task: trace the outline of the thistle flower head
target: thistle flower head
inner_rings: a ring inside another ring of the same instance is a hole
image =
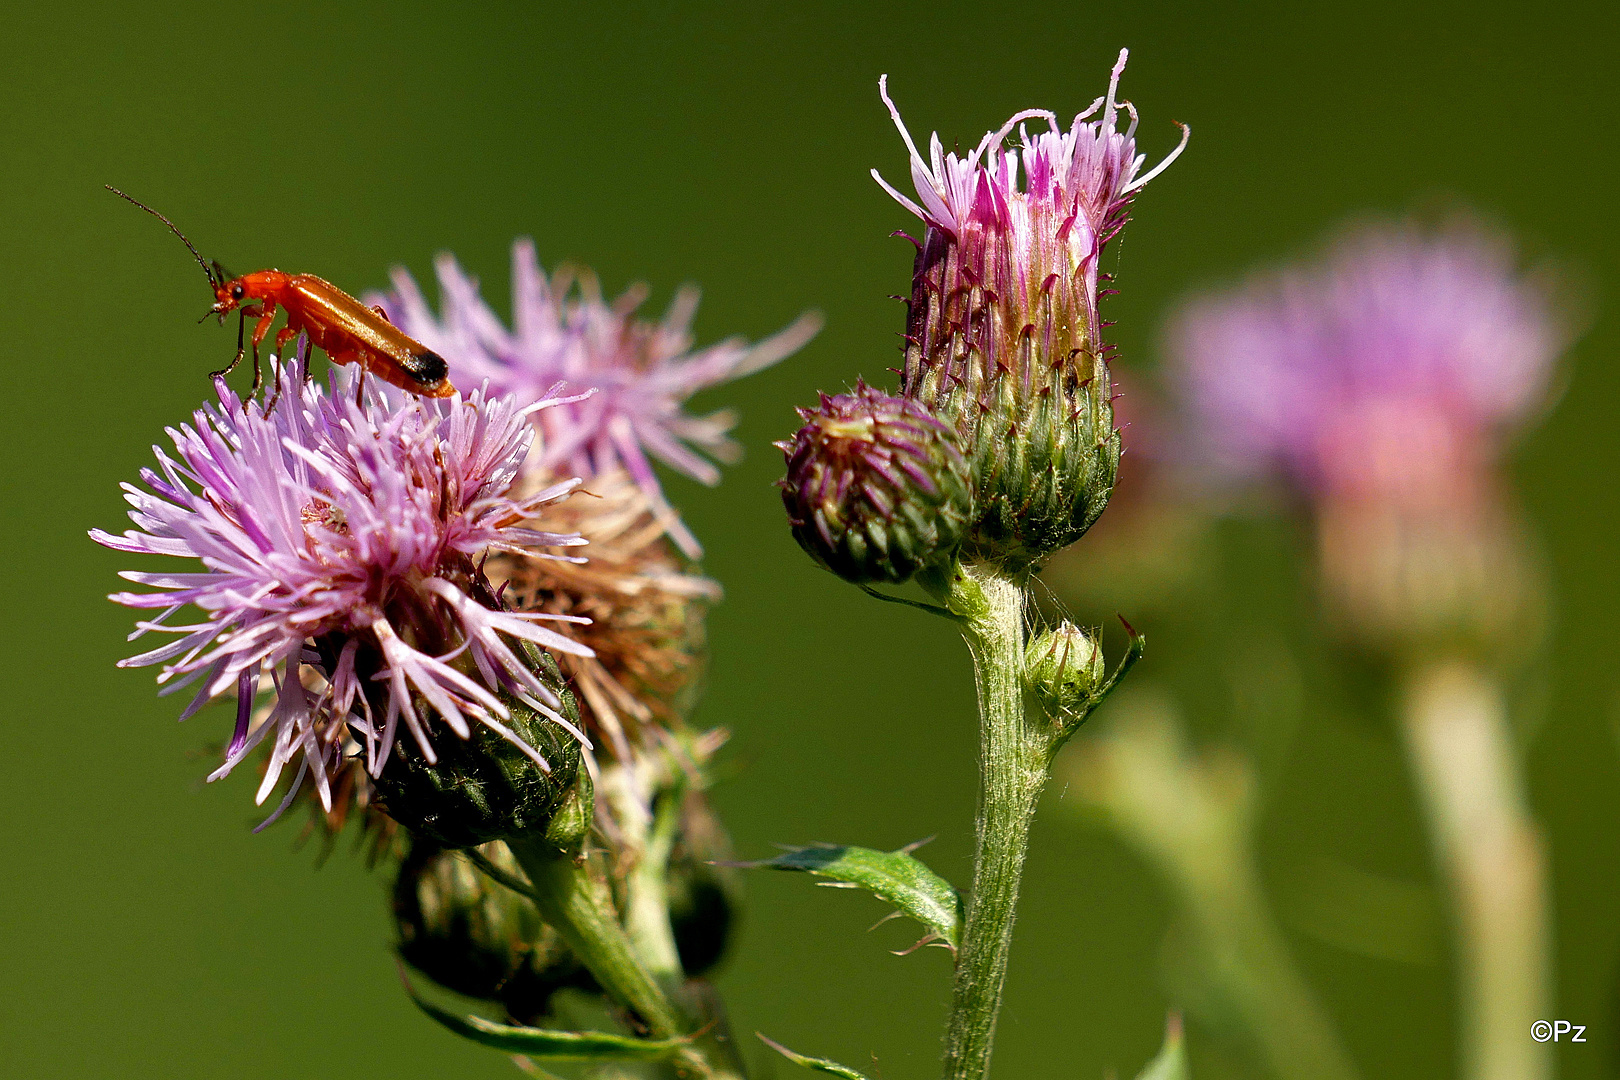
[[[820,564],[851,582],[904,582],[935,559],[949,557],[959,545],[970,516],[972,500],[968,470],[952,430],[914,400],[892,396],[859,382],[853,393],[830,397],[824,394],[818,407],[797,410],[804,424],[791,440],[778,443],[787,460],[787,475],[779,484],[796,541]]]
[[[1135,194],[1179,154],[1187,138],[1159,165],[1145,174],[1135,146],[1136,110],[1115,97],[1127,54],[1122,50],[1106,93],[1063,131],[1052,112],[1026,109],[986,136],[966,157],[944,153],[936,133],[924,159],[880,82],[880,91],[909,152],[917,202],[901,194],[874,172],[883,188],[926,223],[917,251],[909,309],[903,391],[955,426],[974,473],[979,518],[968,540],[971,553],[1021,564],[1035,563],[1081,536],[1106,503],[1120,451],[1109,408],[1109,380],[1098,314],[1100,257],[1105,244],[1123,227]],[[1031,120],[1046,122],[1046,132],[1028,133]],[[1122,110],[1131,120],[1125,131],[1116,128]],[[1016,129],[1019,146],[1005,145]]]
[[[759,371],[794,353],[819,330],[820,318],[806,314],[773,336],[751,345],[735,337],[695,351],[690,328],[699,298],[695,288],[682,289],[662,318],[656,322],[635,317],[647,294],[644,287],[633,288],[611,303],[605,301],[595,278],[587,274],[576,280],[565,270],[546,279],[531,240],[519,240],[513,248],[513,327],[509,330],[480,297],[477,282],[465,274],[449,254],[436,262],[442,293],[441,314],[436,317],[408,272],[396,270],[393,295],[368,299],[382,304],[404,331],[445,356],[470,386],[486,379],[490,395],[513,395],[523,407],[549,397],[561,383],[572,393],[595,392],[534,415],[545,436],[529,467],[540,475],[597,476],[623,468],[658,507],[666,505],[652,464],[656,460],[704,484],[717,484],[720,474],[710,458],[723,462],[734,460],[739,450],[727,433],[736,421],[727,411],[697,417],[684,410],[685,401],[698,391]],[[677,517],[669,515],[671,533],[691,558],[702,550]]]
[[[1054,247],[1066,254],[1072,268],[1095,259],[1105,243],[1123,227],[1136,192],[1167,168],[1184,149],[1189,133],[1184,124],[1181,143],[1154,168],[1142,174],[1146,156],[1136,154],[1137,113],[1132,103],[1116,101],[1117,89],[1129,52],[1122,49],[1111,76],[1107,94],[1098,98],[1063,132],[1053,112],[1031,108],[1017,113],[998,130],[988,133],[966,157],[944,152],[937,132],[931,136],[929,157],[924,159],[887,94],[886,76],[880,80],[880,93],[910,154],[911,173],[920,204],[897,191],[874,169],[873,176],[893,198],[932,227],[943,230],[960,243],[974,230],[1017,232],[1022,243],[1007,246],[1014,265],[1009,268],[1027,287],[1040,288],[1046,274],[1059,268]],[[1049,130],[1029,136],[1026,124],[1033,119],[1045,122]],[[1124,133],[1116,128],[1121,109],[1131,118]],[[1004,145],[1017,129],[1019,148]]]
[[[1550,371],[1571,333],[1545,281],[1521,274],[1509,240],[1459,218],[1438,229],[1379,223],[1345,234],[1318,261],[1256,276],[1231,292],[1192,301],[1173,322],[1169,337],[1173,372],[1192,427],[1189,440],[1199,462],[1235,479],[1276,476],[1306,495],[1315,510],[1325,589],[1345,623],[1371,643],[1431,647],[1440,639],[1519,651],[1541,612],[1534,560],[1502,495],[1494,466],[1508,435],[1544,400]]]
[[[164,692],[197,687],[182,719],[234,689],[238,721],[223,764],[209,779],[227,775],[264,739],[273,745],[259,797],[263,802],[287,764],[298,759],[295,787],[308,775],[327,809],[346,737],[362,742],[369,773],[377,777],[391,758],[402,726],[425,761],[435,761],[434,718],[463,740],[480,724],[547,768],[541,754],[511,730],[505,695],[564,725],[560,697],[520,654],[525,643],[567,654],[589,650],[537,622],[547,617],[506,612],[477,567],[486,552],[580,545],[581,537],[535,530],[528,520],[578,486],[571,480],[515,500],[508,491],[534,437],[527,417],[550,401],[523,408],[481,392],[433,403],[374,387],[358,397],[334,381],[332,393],[306,380],[302,362],[289,362],[279,370],[274,409],[239,399],[220,379],[217,403],[198,409],[191,424],[168,430],[174,452],[155,447],[158,467],[140,473],[147,490],[124,484],[135,528],[117,536],[94,529],[94,540],[119,551],[200,561],[195,570],[127,571],[120,576],[156,591],[116,593],[113,601],[157,615],[139,622],[132,639],[151,633],[175,636],[170,642],[120,662],[125,667],[160,665]],[[251,725],[254,698],[266,687],[274,702],[263,724]],[[191,621],[174,621],[187,607],[198,613]]]
[[[1544,398],[1552,365],[1570,336],[1545,282],[1519,273],[1510,241],[1461,219],[1435,231],[1411,225],[1375,224],[1345,234],[1318,261],[1257,275],[1232,291],[1192,300],[1172,322],[1168,345],[1198,454],[1231,476],[1252,477],[1272,471],[1311,494],[1376,488],[1395,495],[1427,476],[1436,495],[1480,472],[1498,454],[1503,437],[1527,418]]]

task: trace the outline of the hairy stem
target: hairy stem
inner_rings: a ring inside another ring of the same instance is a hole
[[[1548,912],[1541,841],[1527,807],[1499,687],[1486,675],[1464,663],[1420,667],[1408,677],[1404,715],[1405,738],[1429,822],[1435,854],[1453,893],[1462,975],[1464,1076],[1472,1080],[1541,1080],[1552,1075],[1551,1046],[1531,1038],[1532,1023],[1550,1019]]]
[[[1046,780],[1057,733],[1038,709],[1026,713],[1024,669],[1025,632],[1023,584],[1000,571],[980,563],[961,567],[944,588],[949,609],[958,618],[974,661],[981,730],[981,777],[973,880],[955,972],[944,1064],[946,1080],[980,1080],[988,1074],[995,1026],[1007,969],[1015,915],[1031,820]]]

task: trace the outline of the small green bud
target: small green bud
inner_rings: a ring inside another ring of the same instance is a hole
[[[823,396],[817,408],[798,410],[805,423],[791,440],[778,443],[787,460],[787,475],[779,484],[796,541],[814,560],[844,579],[859,584],[874,582],[900,583],[910,579],[919,569],[954,555],[970,518],[972,499],[967,467],[951,430],[918,402],[891,396],[859,382],[851,394]]]
[[[545,833],[546,842],[558,851],[575,859],[579,858],[593,825],[595,800],[594,783],[588,771],[580,768],[577,773],[575,782],[552,814]]]
[[[1026,652],[1026,678],[1031,688],[1053,715],[1062,716],[1082,707],[1099,691],[1106,674],[1103,653],[1097,640],[1085,631],[1066,621],[1061,626],[1041,632],[1029,642]]]
[[[469,739],[441,738],[434,741],[438,761],[429,764],[416,748],[401,742],[374,783],[386,812],[398,823],[446,848],[466,848],[505,838],[548,829],[556,815],[574,802],[579,779],[585,776],[585,806],[589,805],[588,777],[581,765],[582,751],[574,735],[507,693],[500,697],[511,713],[503,724],[544,759],[550,769],[542,768],[532,756],[483,724],[472,724]],[[536,670],[561,698],[561,713],[572,722],[577,721],[577,708],[550,657],[536,650],[528,652]]]
[[[431,980],[457,993],[503,1004],[512,1016],[527,1021],[546,1014],[551,995],[567,985],[589,990],[593,982],[553,929],[544,923],[531,900],[489,878],[466,857],[417,838],[400,866],[392,897],[401,958]],[[520,880],[523,874],[504,843],[493,842],[478,849],[491,863]]]

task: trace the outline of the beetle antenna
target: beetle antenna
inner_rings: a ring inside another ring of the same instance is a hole
[[[110,185],[104,185],[108,190],[162,221],[185,245],[205,272],[209,280],[210,287],[216,287],[221,281],[216,279],[216,270],[222,270],[216,261],[212,268],[187,238],[169,219],[154,209],[135,199],[124,192]]]

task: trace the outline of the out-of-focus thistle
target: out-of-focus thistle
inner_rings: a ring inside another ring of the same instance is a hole
[[[1462,1055],[1467,1076],[1552,1076],[1551,1050],[1520,1034],[1551,1009],[1549,910],[1542,843],[1525,791],[1501,675],[1533,656],[1546,621],[1537,563],[1497,469],[1507,438],[1543,404],[1553,363],[1571,338],[1569,322],[1546,278],[1521,274],[1511,242],[1461,218],[1433,231],[1410,225],[1364,227],[1341,238],[1319,262],[1257,278],[1233,293],[1193,303],[1173,325],[1172,348],[1200,459],[1241,477],[1277,473],[1307,498],[1315,512],[1324,600],[1353,640],[1388,659],[1399,674],[1402,730],[1438,861],[1450,885],[1461,966]]]
[[[634,479],[684,552],[695,559],[702,547],[665,501],[651,461],[656,460],[707,485],[718,483],[720,473],[704,454],[722,462],[736,459],[739,447],[726,435],[736,420],[727,410],[698,418],[683,411],[686,400],[699,391],[758,371],[796,352],[820,329],[820,316],[806,314],[775,335],[752,345],[734,337],[694,351],[690,327],[700,295],[694,287],[682,288],[661,320],[655,322],[634,317],[648,290],[638,285],[610,303],[604,300],[595,276],[559,270],[548,280],[538,263],[532,242],[524,238],[513,247],[513,329],[508,330],[478,294],[478,285],[446,254],[436,262],[442,293],[442,314],[436,317],[410,275],[401,269],[394,273],[395,295],[367,297],[367,302],[380,303],[403,330],[447,358],[461,381],[474,387],[486,379],[491,395],[513,395],[521,407],[549,397],[560,383],[573,394],[593,392],[534,419],[546,437],[527,466],[535,475],[604,476],[622,468]]]
[[[119,537],[95,529],[92,538],[119,551],[200,559],[197,572],[126,572],[121,576],[160,591],[115,594],[116,602],[162,613],[139,624],[133,638],[149,632],[178,634],[178,640],[122,662],[122,667],[161,664],[165,692],[201,682],[184,718],[234,688],[238,721],[223,764],[209,779],[225,776],[271,735],[271,754],[257,798],[263,802],[290,760],[300,761],[283,809],[308,777],[327,811],[333,810],[332,777],[343,769],[344,746],[358,739],[370,777],[434,762],[485,730],[541,778],[554,768],[545,753],[577,760],[577,731],[540,648],[586,655],[588,648],[536,623],[579,620],[571,616],[511,613],[500,603],[477,564],[489,549],[525,551],[582,545],[578,535],[534,531],[522,523],[572,491],[577,480],[515,498],[508,491],[533,438],[528,416],[553,400],[522,409],[480,393],[430,403],[374,386],[358,396],[346,387],[333,393],[306,379],[302,362],[288,362],[279,369],[274,409],[240,399],[220,380],[217,405],[197,411],[193,424],[170,430],[176,457],[157,449],[160,471],[142,470],[149,493],[125,484],[136,528]],[[274,702],[261,724],[252,724],[254,698],[267,688]],[[167,621],[190,604],[203,619],[180,626]],[[429,733],[442,724],[455,738],[451,744]],[[410,746],[396,745],[402,727]]]
[[[1495,472],[1507,440],[1544,403],[1551,366],[1571,337],[1569,323],[1556,304],[1547,275],[1521,275],[1510,241],[1462,218],[1435,229],[1379,223],[1340,237],[1319,262],[1258,276],[1232,292],[1189,303],[1172,325],[1169,341],[1177,385],[1192,423],[1189,444],[1195,461],[1238,479],[1276,473],[1308,498],[1316,512],[1323,578],[1333,610],[1360,639],[1396,650],[1463,643],[1522,653],[1541,618],[1537,568]]]
[[[1135,108],[1115,98],[1127,53],[1122,50],[1106,92],[1064,132],[1051,112],[1026,109],[989,134],[965,158],[943,152],[937,133],[924,159],[880,82],[884,100],[909,151],[917,202],[872,173],[893,197],[927,224],[915,261],[909,308],[902,392],[954,427],[972,470],[976,519],[967,536],[964,554],[1005,563],[1011,570],[1034,565],[1083,534],[1106,505],[1121,450],[1110,407],[1110,381],[1099,313],[1102,250],[1124,225],[1136,193],[1178,156],[1187,138],[1154,169],[1141,173],[1145,158],[1135,152]],[[1031,120],[1045,121],[1049,130],[1031,135],[1024,127]],[[1124,133],[1115,128],[1121,109],[1131,117]],[[1017,130],[1019,146],[1004,145]]]
[[[949,557],[959,545],[972,507],[967,466],[951,429],[916,401],[887,395],[858,381],[854,393],[822,397],[818,407],[798,410],[805,423],[792,439],[778,443],[787,460],[787,475],[779,484],[796,541],[816,562],[853,583],[902,583],[939,556]]]

